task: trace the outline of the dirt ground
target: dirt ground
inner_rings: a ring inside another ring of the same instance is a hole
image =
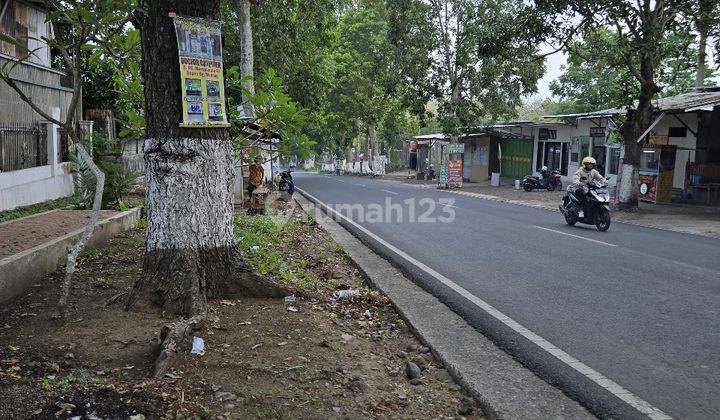
[[[417,418],[482,418],[482,413],[427,350],[412,336],[385,297],[364,287],[362,277],[339,247],[309,218],[298,215],[288,239],[284,229],[276,229],[281,255],[306,254],[302,266],[317,281],[306,283],[308,297],[287,304],[282,300],[256,299],[229,299],[212,302],[209,328],[197,334],[205,341],[204,355],[185,355],[172,372],[157,380],[149,377],[156,354],[159,328],[170,320],[161,314],[123,311],[124,294],[140,273],[143,245],[143,230],[136,230],[116,236],[106,247],[91,250],[80,261],[71,300],[71,323],[62,327],[56,315],[61,277],[59,272],[40,279],[30,293],[0,308],[0,418],[124,418]],[[406,375],[406,364],[411,360],[423,370],[413,385]],[[352,298],[334,298],[332,293],[344,289],[359,290]]]
[[[84,227],[90,215],[90,211],[74,210],[57,210],[11,221],[0,224],[0,259],[34,247],[50,240]],[[100,216],[100,220],[106,219],[120,212],[103,210]]]

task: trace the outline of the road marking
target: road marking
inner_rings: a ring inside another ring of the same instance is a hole
[[[383,189],[380,190],[382,191],[390,194],[397,195],[399,194],[396,192],[391,191]]]
[[[540,229],[552,232],[559,234],[581,239],[600,244],[613,247],[617,247],[617,245],[601,241],[588,238],[581,236],[568,233],[543,227],[535,225],[534,227]]]
[[[358,183],[354,183],[352,184],[357,186],[364,187],[366,186],[363,184]]]
[[[452,204],[444,203],[440,201],[438,201],[438,204],[442,206],[449,207],[457,209],[459,209],[458,207]]]
[[[601,374],[517,322],[488,303],[474,295],[448,278],[389,243],[367,229],[328,206],[315,197],[300,188],[296,188],[304,195],[310,199],[316,204],[324,208],[326,212],[330,212],[350,224],[378,242],[399,256],[417,267],[443,284],[453,290],[478,307],[514,331],[535,344],[545,351],[609,392],[641,413],[654,420],[668,420],[673,419],[661,410],[631,393],[620,385]]]
[[[346,181],[340,179],[336,179],[336,181],[340,182],[345,183]]]

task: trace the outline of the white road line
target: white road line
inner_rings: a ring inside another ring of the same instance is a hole
[[[449,207],[457,209],[460,209],[456,206],[451,204],[445,203],[438,201],[438,204],[442,206]]]
[[[336,181],[343,183],[347,182],[345,181],[340,179],[336,179]]]
[[[553,232],[559,234],[581,239],[600,244],[613,247],[617,247],[617,245],[584,237],[582,236],[571,234],[564,232],[547,228],[535,225],[533,227],[547,231]]]
[[[398,195],[398,193],[396,192],[391,191],[383,189],[381,189],[381,191],[394,195]]]
[[[357,186],[364,187],[366,186],[363,184],[358,183],[354,183],[352,184]]]
[[[621,386],[562,350],[512,319],[494,307],[428,266],[412,257],[355,222],[326,205],[318,199],[305,191],[298,188],[302,193],[324,208],[326,212],[330,212],[358,229],[407,261],[411,263],[454,291],[514,331],[535,344],[542,349],[603,388],[641,413],[654,420],[668,420],[672,418],[661,410],[636,396]]]

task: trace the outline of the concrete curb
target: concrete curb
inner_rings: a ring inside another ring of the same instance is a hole
[[[538,377],[490,341],[444,304],[410,280],[398,269],[370,249],[351,233],[330,217],[316,217],[317,222],[341,245],[372,285],[388,297],[412,330],[444,365],[455,379],[479,401],[486,414],[491,418],[512,419],[576,419],[595,418],[584,407]],[[319,215],[323,206],[315,206],[302,190],[298,189],[303,196],[294,198],[308,214]]]
[[[67,248],[76,242],[82,234],[84,227],[30,249],[7,257],[0,260],[0,303],[7,301],[27,290],[31,285],[39,281],[41,277],[54,271],[66,261],[67,253]],[[138,207],[121,213],[99,222],[88,244],[97,245],[103,243],[116,234],[131,229],[136,223],[140,216],[141,209]]]

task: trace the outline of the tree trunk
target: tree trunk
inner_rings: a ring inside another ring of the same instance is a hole
[[[371,121],[368,125],[367,137],[369,150],[368,157],[368,162],[371,167],[374,163],[377,152],[377,136],[376,132],[375,123]]]
[[[237,15],[240,37],[240,73],[242,78],[250,77],[251,78],[242,83],[242,87],[252,94],[255,94],[254,83],[254,52],[253,37],[250,13],[250,9],[251,5],[249,0],[237,0]],[[243,110],[246,116],[250,118],[255,118],[255,109],[253,104],[249,102],[247,96],[243,93]]]
[[[249,269],[238,259],[233,237],[232,178],[232,148],[227,128],[181,128],[182,115],[180,77],[176,37],[170,13],[220,20],[220,0],[189,0],[183,1],[151,0],[146,3],[148,12],[142,26],[142,54],[145,88],[147,129],[144,147],[146,169],[147,195],[146,205],[148,225],[143,273],[131,292],[128,307],[137,303],[152,304],[172,313],[189,316],[205,313],[208,298],[239,292],[254,295],[262,294],[248,276]]]
[[[707,38],[708,34],[707,28],[702,27],[701,24],[698,24],[698,31],[699,35],[698,42],[698,53],[697,60],[696,79],[695,83],[696,87],[704,86],[707,56],[706,50],[707,46]]]
[[[659,90],[658,86],[654,83],[654,67],[650,57],[644,57],[641,63],[641,74],[646,82],[642,83],[640,96],[637,108],[628,111],[627,120],[623,126],[622,131],[624,146],[624,156],[618,202],[618,210],[633,210],[638,208],[639,188],[638,183],[640,159],[644,140],[637,142],[641,135],[650,127],[653,117],[652,99]]]

